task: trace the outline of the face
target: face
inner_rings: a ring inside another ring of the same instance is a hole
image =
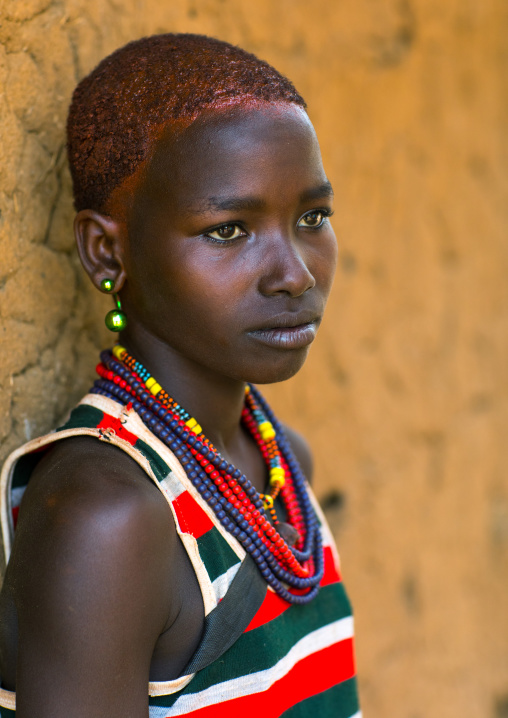
[[[226,377],[259,383],[277,382],[293,375],[302,366],[322,318],[336,263],[336,241],[330,222],[332,191],[323,169],[318,142],[306,113],[298,107],[284,105],[204,114],[179,134],[162,138],[134,200],[128,227],[129,237],[125,268],[127,279],[120,295],[132,328],[140,327],[176,351],[185,361]]]

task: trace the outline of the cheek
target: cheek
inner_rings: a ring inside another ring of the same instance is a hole
[[[229,308],[234,305],[238,306],[247,293],[251,285],[255,284],[255,277],[259,263],[259,258],[255,262],[256,257],[241,246],[235,247],[219,248],[207,245],[197,244],[196,250],[176,259],[174,270],[172,273],[174,286],[178,293],[194,299],[199,296],[206,308],[207,304],[222,308],[226,314]]]
[[[330,230],[315,249],[312,257],[310,261],[310,269],[316,280],[317,285],[327,297],[332,285],[336,268],[338,256],[338,247],[334,232]]]
[[[238,274],[228,262],[219,262],[215,257],[211,258],[204,252],[191,257],[186,256],[184,262],[175,257],[171,267],[161,272],[163,286],[160,294],[161,300],[169,309],[169,323],[187,335],[194,334],[199,337],[213,333],[218,343],[222,344],[226,342],[226,335],[232,324],[236,325],[238,317],[238,308],[246,294],[245,287],[240,282]]]

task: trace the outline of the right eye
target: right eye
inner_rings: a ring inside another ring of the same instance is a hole
[[[237,224],[224,224],[211,231],[206,233],[205,237],[217,242],[230,241],[234,240],[246,235],[245,231]]]

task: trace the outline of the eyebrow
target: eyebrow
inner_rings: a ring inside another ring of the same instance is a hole
[[[201,203],[197,206],[193,206],[188,208],[191,213],[204,214],[211,211],[214,212],[228,211],[237,212],[247,210],[253,211],[262,209],[267,205],[265,201],[260,198],[249,196],[243,197],[211,197]],[[331,184],[328,180],[318,186],[305,190],[300,196],[300,202],[304,203],[309,201],[326,198],[332,198],[334,194]]]
[[[327,179],[325,182],[318,186],[309,189],[305,191],[301,194],[300,199],[303,202],[325,198],[333,198],[334,192],[331,184]]]
[[[265,205],[265,201],[258,198],[246,196],[247,197],[226,197],[222,198],[218,197],[212,197],[207,200],[200,209],[199,212],[216,211],[231,211],[254,210],[262,209]]]

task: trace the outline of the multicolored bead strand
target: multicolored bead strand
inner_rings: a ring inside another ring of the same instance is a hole
[[[280,596],[292,603],[307,603],[317,594],[323,573],[323,553],[319,526],[307,492],[306,481],[277,420],[255,387],[247,385],[242,421],[257,443],[269,471],[269,490],[261,496],[244,474],[224,459],[204,435],[200,426],[160,385],[150,373],[122,347],[115,346],[112,352],[103,352],[97,370],[100,377],[95,383],[92,392],[104,395],[126,405],[130,404],[150,430],[165,443],[180,461],[190,480],[224,527],[237,538],[254,560],[265,579]],[[297,533],[298,539],[295,546],[290,546],[277,529],[279,524],[273,503],[280,494],[289,523]]]

